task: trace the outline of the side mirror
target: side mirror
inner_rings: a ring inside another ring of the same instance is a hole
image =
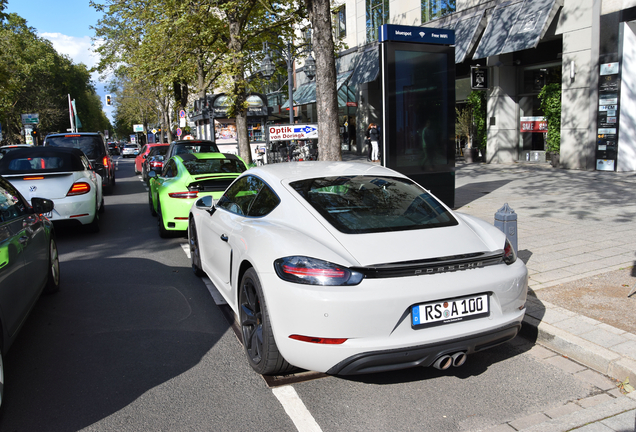
[[[212,196],[204,196],[196,201],[195,204],[196,208],[200,209],[205,210],[211,215],[215,212],[216,208],[214,206],[215,202]]]
[[[147,173],[148,177],[153,178],[157,177],[157,173],[153,170],[151,170]]]
[[[31,203],[35,213],[40,214],[47,213],[51,212],[54,208],[54,204],[53,200],[42,198],[35,197],[31,199]]]

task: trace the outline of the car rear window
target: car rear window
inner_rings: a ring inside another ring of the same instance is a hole
[[[189,160],[184,160],[183,163],[188,172],[193,176],[208,174],[215,174],[234,173],[239,174],[247,170],[242,161],[235,159],[191,159]]]
[[[218,147],[214,144],[198,144],[195,143],[191,144],[175,144],[174,156],[175,155],[190,153],[202,153],[219,152]]]
[[[101,139],[97,136],[86,136],[71,134],[72,135],[58,136],[50,136],[46,138],[46,145],[49,146],[58,147],[77,148],[83,151],[89,159],[94,160],[99,159],[106,155],[104,153],[105,151]]]
[[[0,174],[17,174],[40,173],[65,172],[74,171],[84,171],[84,166],[81,161],[77,156],[66,153],[51,155],[34,155],[27,157],[14,157],[8,153],[0,162]]]
[[[410,230],[458,225],[457,219],[431,195],[409,179],[389,177],[369,176],[338,176],[303,180],[290,183],[291,187],[299,193],[310,205],[338,230],[344,233],[352,234]]]

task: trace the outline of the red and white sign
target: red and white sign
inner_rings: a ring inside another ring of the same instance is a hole
[[[545,117],[520,117],[520,131],[523,132],[544,133],[548,133],[548,126]]]
[[[318,139],[318,128],[317,124],[294,124],[292,125],[276,125],[268,127],[270,141],[302,140],[309,139]]]

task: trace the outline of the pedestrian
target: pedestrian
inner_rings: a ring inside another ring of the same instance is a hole
[[[371,153],[370,160],[373,162],[379,162],[379,146],[380,134],[375,123],[370,123],[368,127],[366,132],[366,136],[371,146]]]
[[[354,121],[354,118],[351,116],[349,116],[348,125],[348,130],[349,146],[350,151],[352,147],[355,146],[356,136],[356,129]]]

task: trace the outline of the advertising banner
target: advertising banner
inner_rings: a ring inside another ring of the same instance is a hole
[[[295,124],[293,125],[274,125],[268,127],[269,137],[269,141],[278,141],[297,140],[314,139],[318,139],[318,128],[317,124]]]

